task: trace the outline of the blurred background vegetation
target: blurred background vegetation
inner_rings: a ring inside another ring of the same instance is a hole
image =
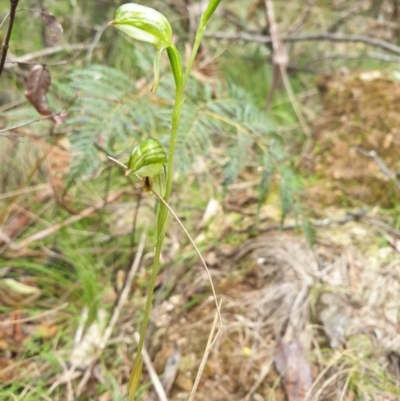
[[[208,27],[188,85],[177,152],[175,184],[171,204],[203,252],[219,292],[225,300],[224,327],[204,373],[197,397],[203,400],[301,400],[308,394],[310,400],[397,400],[400,396],[399,360],[400,232],[399,204],[400,6],[399,0],[299,0],[295,1],[223,0]],[[133,41],[106,25],[122,1],[20,0],[0,86],[0,400],[115,400],[124,399],[145,296],[155,237],[154,199],[143,194],[139,184],[106,158],[109,154],[125,164],[134,145],[150,135],[167,147],[174,86],[167,60],[163,58],[162,81],[155,95],[151,94],[153,48]],[[170,400],[188,399],[214,314],[209,285],[192,248],[176,223],[171,220],[159,276],[153,320],[146,347]],[[165,14],[171,23],[176,44],[185,63],[205,1],[178,0],[140,2]],[[24,95],[32,66],[43,64],[52,77],[46,101],[50,110],[63,116],[59,124],[40,115]],[[129,296],[116,322],[110,323],[131,268],[136,269]],[[9,2],[0,4],[0,39],[3,43],[8,23]],[[147,369],[140,399],[157,399]],[[58,39],[42,15],[48,10],[64,30]],[[105,328],[114,329],[104,345]],[[138,252],[145,231],[144,254]],[[133,261],[139,253],[140,269]]]

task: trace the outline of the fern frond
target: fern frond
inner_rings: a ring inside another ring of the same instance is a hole
[[[222,168],[225,183],[235,182],[242,170],[249,167],[261,172],[260,188],[258,203],[260,207],[268,195],[272,180],[277,181],[282,209],[282,219],[293,210],[302,211],[298,206],[302,187],[298,176],[288,164],[289,159],[281,138],[276,132],[274,120],[263,110],[259,108],[246,90],[235,84],[204,85],[191,78],[187,88],[177,146],[176,169],[183,174],[200,158],[215,162]],[[75,98],[65,125],[70,131],[71,153],[73,157],[71,165],[71,178],[91,174],[104,160],[104,155],[100,155],[96,143],[112,154],[129,154],[132,148],[144,138],[151,136],[157,139],[167,148],[169,142],[170,116],[175,91],[172,73],[165,72],[156,94],[152,95],[144,90],[137,90],[132,76],[152,78],[152,58],[134,48],[131,56],[136,60],[135,69],[129,76],[120,70],[105,66],[93,65],[85,69],[76,69],[69,74],[66,81],[53,83],[54,102]],[[218,155],[218,161],[212,151],[217,148],[223,149],[223,156]]]

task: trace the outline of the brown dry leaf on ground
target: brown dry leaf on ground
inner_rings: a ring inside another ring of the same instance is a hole
[[[275,365],[278,371],[283,377],[282,381],[289,401],[305,401],[312,384],[311,370],[306,357],[302,346],[297,338],[295,338],[289,344],[281,340],[278,340],[274,356]]]
[[[7,241],[8,242],[18,237],[29,224],[31,220],[31,217],[27,211],[23,210],[11,216],[5,223],[0,232],[0,245]]]

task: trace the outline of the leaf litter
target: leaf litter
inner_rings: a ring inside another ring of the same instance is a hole
[[[199,219],[204,234],[197,239],[208,244],[210,238],[218,237],[218,244],[207,251],[213,255],[212,274],[218,286],[217,292],[225,297],[223,312],[224,328],[210,355],[195,399],[210,400],[298,400],[307,396],[310,401],[325,400],[399,400],[399,346],[400,342],[398,303],[400,297],[400,261],[395,247],[381,245],[381,233],[373,230],[362,221],[353,222],[343,227],[330,226],[319,229],[317,244],[313,249],[299,237],[278,232],[260,235],[246,239],[242,236],[232,237],[238,225],[254,221],[255,207],[251,209],[251,200],[257,198],[245,195],[249,200],[227,212],[212,200],[203,222]],[[154,324],[148,350],[154,358],[154,365],[158,373],[171,372],[170,399],[186,399],[193,385],[215,310],[203,272],[199,269],[188,271],[186,261],[175,269],[162,271],[159,293],[162,294],[166,280],[176,280],[169,297],[158,296],[158,305],[153,312]],[[124,339],[112,351],[123,363],[114,373],[122,383],[128,377],[131,360],[128,356],[134,327],[131,308],[127,308],[119,323],[117,340]],[[75,350],[88,351],[88,357],[95,354],[95,347],[89,346],[92,341],[83,341]],[[136,306],[140,301],[140,289],[136,284],[134,298]],[[142,395],[143,400],[154,399],[150,390]],[[138,276],[138,282],[147,280],[145,271]],[[272,210],[269,204],[268,221],[273,220]],[[246,214],[240,215],[244,203],[247,207]],[[177,239],[171,236],[170,241],[171,249]],[[225,246],[234,253],[222,250]],[[170,262],[166,254],[166,266]],[[112,205],[118,210],[120,205]]]

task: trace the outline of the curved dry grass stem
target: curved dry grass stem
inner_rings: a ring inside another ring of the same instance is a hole
[[[217,310],[209,336],[202,360],[199,367],[188,401],[192,401],[195,395],[206,363],[208,358],[208,356],[212,346],[216,340],[220,331],[218,330],[214,338],[215,327],[216,328],[217,319],[220,320],[220,324],[222,324],[221,318],[219,312],[222,303],[222,299],[217,306]]]
[[[173,216],[181,227],[184,232],[193,246],[200,259],[202,262],[208,277],[211,287],[216,307],[217,311],[218,319],[220,323],[220,327],[222,327],[222,318],[220,313],[220,309],[217,298],[214,285],[213,284],[211,275],[208,267],[202,255],[194,241],[177,215],[175,213],[169,205],[169,204],[165,202],[163,198],[153,190],[154,195],[166,206],[169,211]]]
[[[217,311],[220,328],[222,327],[222,318],[215,289],[209,269],[203,257],[196,244],[179,218],[173,210],[169,205],[159,194],[152,190],[152,191],[159,201],[165,206],[175,219],[181,227],[184,232],[193,246],[200,259],[207,274],[210,283],[213,296]],[[129,169],[125,165],[114,158],[110,156],[108,156],[109,159],[125,169]],[[142,178],[136,174],[135,175],[140,181]]]

